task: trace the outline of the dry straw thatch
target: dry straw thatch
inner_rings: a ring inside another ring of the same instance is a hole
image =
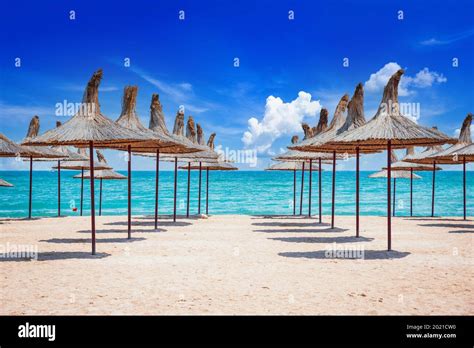
[[[301,171],[302,169],[302,162],[288,161],[286,162],[281,162],[270,165],[269,167],[264,170],[268,171],[295,171],[293,170]],[[317,171],[319,170],[319,166],[313,162],[312,171]],[[305,171],[309,171],[310,167],[305,165]]]
[[[90,169],[90,163],[89,156],[85,148],[79,148],[77,154],[82,158],[86,158],[85,160],[73,161],[68,161],[61,164],[60,169],[69,170],[83,170]],[[103,163],[94,161],[94,170],[103,170],[112,169],[107,163]],[[58,166],[53,166],[52,169],[58,169]]]
[[[127,176],[121,174],[114,171],[110,169],[106,169],[104,170],[100,170],[94,171],[94,176],[96,179],[113,180],[122,180],[127,178]],[[98,150],[96,150],[96,154],[98,159],[98,161],[101,165],[105,165],[108,166],[107,162],[105,158],[102,153]],[[84,171],[84,179],[90,179],[90,171],[86,171],[85,173]],[[74,178],[82,179],[81,178],[81,174],[79,174],[74,176]]]
[[[360,82],[355,89],[352,99],[346,104],[347,94],[342,98],[336,110],[333,121],[326,131],[296,146],[290,147],[302,151],[307,151],[330,152],[339,150],[338,146],[328,144],[335,138],[335,137],[355,129],[362,126],[366,123],[363,104],[364,100],[364,95],[363,86]],[[370,153],[379,152],[376,150],[363,148],[358,150],[361,153]],[[343,151],[347,155],[356,153],[356,149],[347,148]],[[345,105],[347,105],[347,116],[342,124],[343,117],[342,116],[345,109]]]
[[[457,156],[461,159],[465,158],[466,162],[473,162],[474,160],[474,144],[470,144],[470,145],[464,147],[460,149],[456,152]]]
[[[82,102],[82,106],[74,116],[62,125],[48,131],[43,134],[24,142],[25,145],[41,146],[56,145],[67,145],[86,146],[93,142],[95,146],[101,146],[106,147],[118,144],[125,144],[152,140],[142,133],[127,129],[117,124],[102,114],[100,108],[98,97],[99,87],[103,74],[102,69],[98,69],[93,75],[89,81],[85,90]]]
[[[0,186],[7,187],[12,187],[14,186],[10,183],[0,178]]]
[[[238,170],[238,168],[234,166],[227,162],[217,161],[219,162],[204,162],[200,161],[202,162],[189,162],[189,166],[187,165],[179,167],[181,169],[187,169],[196,170],[203,169],[201,170],[219,171]]]
[[[429,156],[427,159],[428,160],[436,161],[436,163],[441,164],[458,164],[463,162],[463,158],[458,156],[458,151],[463,148],[473,143],[472,141],[470,129],[473,115],[469,113],[464,120],[461,128],[459,137],[457,143],[435,154]]]
[[[315,152],[309,152],[293,150],[289,150],[284,153],[274,157],[273,160],[278,161],[304,161],[315,160],[324,159],[326,164],[328,160],[332,160],[332,155],[327,153]],[[291,143],[296,146],[298,139],[296,135],[291,138]],[[337,158],[342,159],[345,157],[342,155],[338,155]],[[305,130],[304,123],[303,125],[302,125]]]
[[[416,155],[414,151],[414,146],[407,148],[406,155],[401,161],[396,161],[391,164],[391,170],[394,171],[411,171],[409,170],[418,171],[433,171],[433,166],[419,163],[415,163],[407,162],[406,163],[405,158],[411,158]],[[435,167],[436,170],[441,170],[441,168],[439,167]],[[381,169],[385,170],[388,168],[384,167]]]
[[[0,134],[0,157],[28,157],[30,156],[41,157],[41,154],[33,151],[30,149],[19,145],[14,142],[1,133]]]
[[[47,147],[31,146],[24,146],[33,152],[41,154],[41,157],[33,156],[35,161],[47,161],[63,159],[67,158],[64,154],[53,149]],[[38,136],[40,127],[40,119],[36,114],[31,120],[29,125],[25,139],[21,142],[26,142],[30,140],[34,139]]]
[[[404,148],[410,146],[428,146],[447,143],[451,143],[455,140],[439,132],[435,132],[427,128],[417,124],[401,114],[398,99],[398,88],[401,77],[405,71],[401,69],[392,75],[384,89],[383,96],[380,104],[375,116],[364,125],[347,132],[342,133],[329,142],[329,145],[334,146],[342,150],[349,149],[353,149],[358,146],[362,149],[366,148],[385,149],[390,140],[392,148]]]
[[[409,171],[398,170],[396,171],[392,171],[391,176],[391,178],[396,179],[402,178],[405,179],[410,179],[411,177],[411,172]],[[380,171],[373,174],[369,175],[369,178],[387,178],[388,175],[387,170],[384,169]],[[421,177],[413,172],[413,179],[421,179]]]

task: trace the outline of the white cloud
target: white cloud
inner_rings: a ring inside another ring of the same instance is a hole
[[[414,93],[413,88],[425,88],[430,87],[435,84],[444,83],[448,80],[440,73],[431,71],[426,67],[421,70],[413,77],[406,75],[402,76],[399,87],[399,96],[407,96]],[[401,69],[401,66],[395,62],[390,62],[375,73],[371,74],[369,80],[366,81],[364,86],[366,91],[371,92],[378,92],[382,90],[390,78],[397,70]]]
[[[248,119],[248,130],[243,134],[242,141],[247,148],[252,147],[256,148],[259,153],[264,153],[269,151],[274,141],[284,135],[292,134],[301,130],[301,124],[305,116],[312,117],[316,116],[321,109],[321,105],[319,101],[311,100],[311,94],[300,90],[296,99],[288,103],[283,102],[282,98],[271,96],[267,97],[264,115],[261,121],[254,117]]]

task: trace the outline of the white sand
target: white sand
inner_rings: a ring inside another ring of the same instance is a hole
[[[175,226],[170,220],[162,221],[160,231],[153,231],[153,219],[146,217],[134,217],[133,240],[126,241],[126,217],[98,217],[97,257],[90,256],[89,217],[47,218],[32,221],[20,220],[0,220],[0,243],[3,256],[7,245],[30,244],[38,247],[39,261],[30,261],[0,258],[0,314],[337,314],[474,314],[473,249],[474,222],[457,219],[421,219],[394,218],[393,223],[393,252],[386,253],[386,219],[382,217],[361,217],[362,239],[354,239],[354,217],[336,217],[337,227],[348,230],[328,231],[328,225],[321,226],[305,218],[270,218],[243,216],[213,216],[206,220],[182,220]],[[325,258],[325,249],[337,242],[337,248],[364,246],[366,260]]]

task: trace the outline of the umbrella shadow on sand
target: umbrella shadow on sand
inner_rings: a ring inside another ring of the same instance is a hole
[[[188,226],[193,224],[189,222],[179,221],[174,222],[172,221],[162,221],[158,220],[158,226]],[[132,230],[134,226],[153,226],[154,228],[154,221],[134,221],[132,224]],[[119,226],[126,226],[128,225],[127,221],[118,221],[114,222],[104,223],[104,225]]]
[[[286,223],[280,222],[257,222],[251,224],[255,226],[274,227],[313,227],[326,226],[330,226],[330,224],[328,223],[308,222],[309,223],[297,222],[284,222]]]
[[[303,220],[307,219],[310,220],[307,215],[252,215],[251,219],[286,219]]]
[[[430,224],[419,224],[419,226],[430,227],[436,227],[459,228],[474,229],[474,224],[463,224],[445,223],[434,223]]]
[[[397,259],[403,258],[411,254],[410,252],[389,251],[371,250],[363,250],[363,258],[360,259],[362,260]],[[307,258],[311,259],[334,260],[357,260],[357,258],[344,258],[326,257],[327,250],[318,250],[320,251],[306,252],[282,252],[277,255],[292,258]],[[329,250],[333,253],[341,253],[343,256],[347,251],[345,250]]]
[[[427,217],[429,218],[421,217],[407,217],[409,218],[404,218],[404,220],[413,221],[431,221],[431,222],[435,221],[439,221],[444,222],[442,221],[455,222],[460,222],[473,221],[471,220],[464,220],[461,218],[452,218],[432,217]]]
[[[197,215],[191,215],[188,217],[187,217],[184,215],[177,215],[177,219],[196,220],[203,219],[199,216]],[[158,222],[162,221],[163,220],[173,220],[173,215],[159,215],[158,218]],[[154,216],[148,215],[146,216],[139,216],[134,218],[134,219],[139,220],[153,220],[154,222]]]
[[[472,230],[455,230],[447,232],[449,233],[455,233],[459,234],[468,233],[474,233],[474,229]]]
[[[299,243],[342,243],[365,242],[369,242],[373,240],[373,238],[362,237],[346,236],[340,236],[336,237],[286,237],[270,238],[268,239],[286,242]]]
[[[102,259],[111,255],[107,253],[98,253],[93,255],[89,252],[41,252],[37,254],[37,259],[32,257],[26,258],[25,257],[21,258],[8,256],[8,254],[0,254],[0,262],[22,262],[43,261],[54,260],[77,259]]]
[[[265,229],[253,230],[254,232],[273,233],[315,233],[322,232],[320,233],[333,232],[341,232],[348,231],[348,229],[339,228],[335,227],[336,228],[329,228],[315,229],[317,228],[307,229],[302,228],[300,229]]]
[[[44,240],[40,240],[40,242],[55,243],[64,243],[68,244],[73,243],[86,243],[90,244],[91,243],[91,239],[85,238],[86,239],[62,238],[51,238],[53,239]],[[134,238],[128,239],[124,237],[125,238],[114,238],[96,239],[97,244],[98,243],[125,243],[145,240],[146,239],[142,237],[138,238]]]
[[[122,229],[112,228],[110,229],[106,229],[96,230],[97,235],[98,234],[113,233],[122,233],[127,234],[127,229]],[[165,232],[168,230],[164,229],[160,229],[160,228],[156,230],[154,229],[134,229],[132,225],[132,234],[135,233],[150,233]],[[76,232],[79,233],[89,234],[92,232],[89,230],[80,230]]]

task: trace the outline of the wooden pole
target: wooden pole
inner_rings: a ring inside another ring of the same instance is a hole
[[[61,215],[61,178],[61,162],[62,161],[58,160],[58,217],[62,216]]]
[[[158,227],[158,218],[159,198],[159,173],[160,163],[159,165],[160,159],[160,151],[158,148],[156,151],[156,165],[155,186],[155,218],[154,225],[155,231]]]
[[[293,215],[296,215],[296,169],[293,170],[294,177],[293,180],[294,185],[293,190],[294,188],[293,197]]]
[[[410,171],[410,216],[413,216],[413,168],[411,168]]]
[[[332,202],[331,221],[331,228],[334,229],[335,225],[335,195],[336,175],[336,152],[334,149],[333,154],[333,164],[332,183]]]
[[[318,160],[319,169],[318,170],[318,176],[319,186],[318,190],[319,198],[319,222],[321,225],[322,221],[322,161],[321,156]]]
[[[303,160],[302,165],[302,169],[301,186],[300,203],[300,211],[299,215],[302,215],[303,196],[304,190],[304,177],[305,167],[305,163]]]
[[[100,197],[99,204],[99,216],[101,216],[102,200],[102,183],[103,179],[101,177],[100,180],[100,195],[99,199]]]
[[[128,239],[131,239],[131,184],[131,157],[132,159],[131,150],[131,146],[129,143],[128,148]]]
[[[201,172],[202,174],[202,162],[199,162],[199,179],[198,196],[198,216],[201,212],[201,193],[202,177]]]
[[[206,215],[208,215],[208,211],[209,197],[209,169],[207,166],[206,171]]]
[[[81,186],[80,203],[80,216],[84,215],[83,214],[83,200],[84,182],[84,168],[81,168]]]
[[[312,163],[312,159],[310,159],[309,164],[309,182],[308,207],[308,216],[310,219],[311,215],[311,211],[312,195],[312,168],[313,164]]]
[[[387,231],[388,251],[392,250],[391,249],[391,151],[392,147],[391,140],[388,140],[387,149]]]
[[[32,156],[30,156],[30,164],[29,183],[29,209],[28,218],[31,219],[32,217],[32,178],[33,180],[32,175],[33,165]]]
[[[94,180],[94,161],[93,156],[94,150],[93,141],[90,141],[89,143],[90,177],[90,183],[91,205],[91,230],[92,250],[92,254],[95,255],[96,253],[96,240],[95,235],[96,231],[95,226],[95,203]]]
[[[359,237],[360,227],[360,215],[359,217],[360,211],[360,148],[356,146],[356,237]]]
[[[433,162],[433,166],[432,181],[432,204],[431,217],[434,217],[435,198],[435,186],[436,168],[436,162]]]
[[[395,217],[396,213],[396,205],[395,207],[396,203],[396,178],[394,178],[393,181],[393,186],[394,184],[393,191],[393,209],[392,207],[393,213],[393,217]]]
[[[464,155],[463,160],[463,201],[464,205],[463,212],[463,219],[466,220],[467,216],[466,197],[466,159]]]
[[[178,170],[177,161],[177,157],[175,157],[175,163],[174,183],[174,203],[173,218],[173,222],[176,222],[177,202],[177,168]]]
[[[188,162],[188,167],[187,187],[187,204],[186,213],[186,217],[189,218],[190,202],[190,187],[191,169],[191,162]]]

